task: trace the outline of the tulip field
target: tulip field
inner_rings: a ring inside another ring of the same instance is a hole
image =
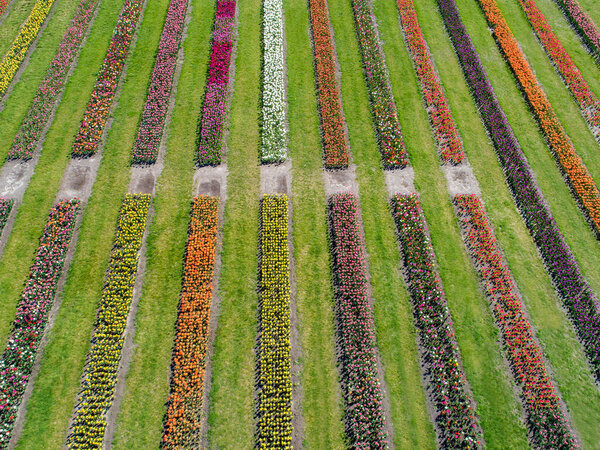
[[[421,449],[598,449],[600,437],[600,21],[597,0],[0,0],[0,449],[190,449],[194,448]]]

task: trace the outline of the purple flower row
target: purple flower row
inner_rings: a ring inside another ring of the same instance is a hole
[[[8,159],[22,159],[27,160],[33,157],[34,151],[41,137],[44,128],[48,120],[67,79],[67,75],[74,62],[94,12],[102,0],[81,0],[69,27],[66,31],[60,44],[57,54],[51,62],[41,83],[31,106],[25,117],[8,153]]]
[[[435,257],[417,194],[397,195],[391,201],[402,253],[407,283],[411,296],[416,326],[419,331],[420,343],[422,349],[421,364],[428,374],[429,392],[435,412],[439,440],[444,448],[481,448],[481,431],[475,414],[473,401],[466,392],[466,379],[459,362],[459,350],[457,346],[451,317],[442,288],[437,275]]]
[[[8,445],[18,410],[31,374],[38,347],[44,332],[50,310],[54,300],[57,284],[60,277],[79,209],[79,199],[60,201],[51,211],[41,239],[40,244],[18,305],[12,332],[0,362],[0,448],[4,448]]]
[[[409,162],[403,139],[397,111],[388,75],[383,52],[377,33],[375,19],[370,0],[352,0],[355,22],[355,27],[362,58],[365,80],[370,97],[373,119],[384,168],[389,169],[397,168],[406,166]]]
[[[133,164],[154,164],[157,158],[169,101],[179,49],[181,42],[188,0],[171,0],[161,37],[146,100],[133,151]]]
[[[14,200],[10,199],[0,198],[0,235],[8,219],[10,213],[14,204]]]
[[[220,164],[222,159],[224,132],[227,115],[227,95],[229,83],[229,71],[235,31],[235,17],[236,0],[218,0],[213,32],[212,50],[199,133],[199,144],[196,157],[198,165],[203,166]]]
[[[596,377],[600,381],[600,321],[598,301],[587,282],[582,275],[578,265],[555,221],[539,188],[533,174],[498,101],[477,53],[460,17],[454,0],[437,0],[446,27],[474,98],[479,107],[481,117],[493,142],[499,160],[502,166],[508,186],[531,234],[559,295],[563,300],[575,329],[581,340]]]
[[[600,31],[589,15],[584,12],[577,0],[555,0],[558,5],[562,10],[581,39],[591,52],[596,59],[600,58]]]
[[[144,0],[125,0],[113,33],[112,39],[99,72],[97,80],[72,148],[72,154],[76,157],[85,157],[93,155],[99,146],[103,131],[110,112],[116,90],[130,47],[131,42],[140,16]]]
[[[347,434],[352,448],[387,448],[384,414],[382,404],[382,394],[376,366],[374,323],[372,310],[369,304],[367,272],[365,258],[365,249],[359,226],[358,198],[351,193],[336,193],[329,198],[329,219],[336,304],[337,334],[341,368],[342,384],[346,407],[345,418]]]

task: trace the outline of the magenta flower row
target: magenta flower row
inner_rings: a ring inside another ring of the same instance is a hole
[[[236,0],[218,0],[213,32],[212,49],[199,132],[199,143],[196,158],[198,166],[219,165],[222,160],[224,132],[227,118],[227,98],[230,66],[235,30],[235,16]]]
[[[68,73],[74,62],[95,10],[102,0],[81,0],[69,27],[66,31],[60,44],[57,54],[51,62],[41,83],[31,106],[25,117],[8,153],[8,159],[21,159],[26,160],[31,159],[60,94],[64,87]]]
[[[329,198],[329,219],[333,265],[333,277],[335,289],[337,331],[343,393],[345,401],[345,417],[346,431],[351,448],[387,448],[384,414],[382,404],[382,394],[376,366],[374,320],[368,294],[368,284],[364,245],[359,226],[358,198],[351,193],[336,193]]]
[[[503,169],[506,180],[518,208],[536,245],[557,292],[563,301],[582,344],[597,380],[600,379],[600,306],[596,297],[584,277],[564,237],[559,229],[543,195],[538,186],[533,173],[500,105],[477,53],[460,17],[454,0],[437,0],[443,19],[473,96],[478,105],[482,120],[494,145],[497,156]]]
[[[33,368],[39,344],[42,338],[55,295],[58,281],[60,277],[79,209],[79,199],[60,201],[51,211],[42,236],[40,240],[40,244],[18,305],[12,332],[5,350],[0,361],[0,448],[5,448],[9,443],[17,413]]]
[[[76,157],[84,157],[93,155],[99,146],[103,131],[110,112],[116,90],[130,47],[131,42],[140,16],[144,0],[126,0],[121,11],[108,49],[98,75],[97,80],[72,148],[72,154]]]
[[[14,204],[14,200],[10,199],[0,198],[0,235],[8,219],[10,213]]]
[[[169,7],[161,38],[151,79],[147,97],[144,107],[133,152],[133,164],[153,164],[157,158],[169,101],[176,66],[177,58],[182,38],[188,0],[172,0]]]
[[[555,0],[583,42],[588,48],[595,58],[600,58],[600,31],[598,27],[587,13],[585,13],[577,0]]]

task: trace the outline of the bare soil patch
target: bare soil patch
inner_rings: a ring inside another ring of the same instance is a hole
[[[447,181],[447,188],[452,198],[459,194],[475,194],[481,197],[481,192],[479,186],[472,169],[469,165],[462,164],[455,166],[446,165],[442,166],[442,171],[443,171]]]
[[[359,193],[359,187],[356,178],[356,165],[351,163],[347,169],[337,170],[324,170],[323,173],[325,193],[328,197],[337,192],[351,192],[357,196]]]
[[[284,163],[275,165],[261,165],[260,170],[260,191],[261,195],[272,194],[284,194],[289,197],[291,193],[291,160],[288,158]]]
[[[385,179],[388,191],[388,195],[391,197],[396,194],[411,194],[416,192],[414,184],[414,170],[410,165],[402,169],[390,170],[384,170]]]

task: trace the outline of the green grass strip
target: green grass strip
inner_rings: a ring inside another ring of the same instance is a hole
[[[20,28],[31,12],[32,8],[36,4],[37,0],[23,0],[21,1],[17,0],[11,7],[0,28],[0,54],[3,56],[18,33]]]

